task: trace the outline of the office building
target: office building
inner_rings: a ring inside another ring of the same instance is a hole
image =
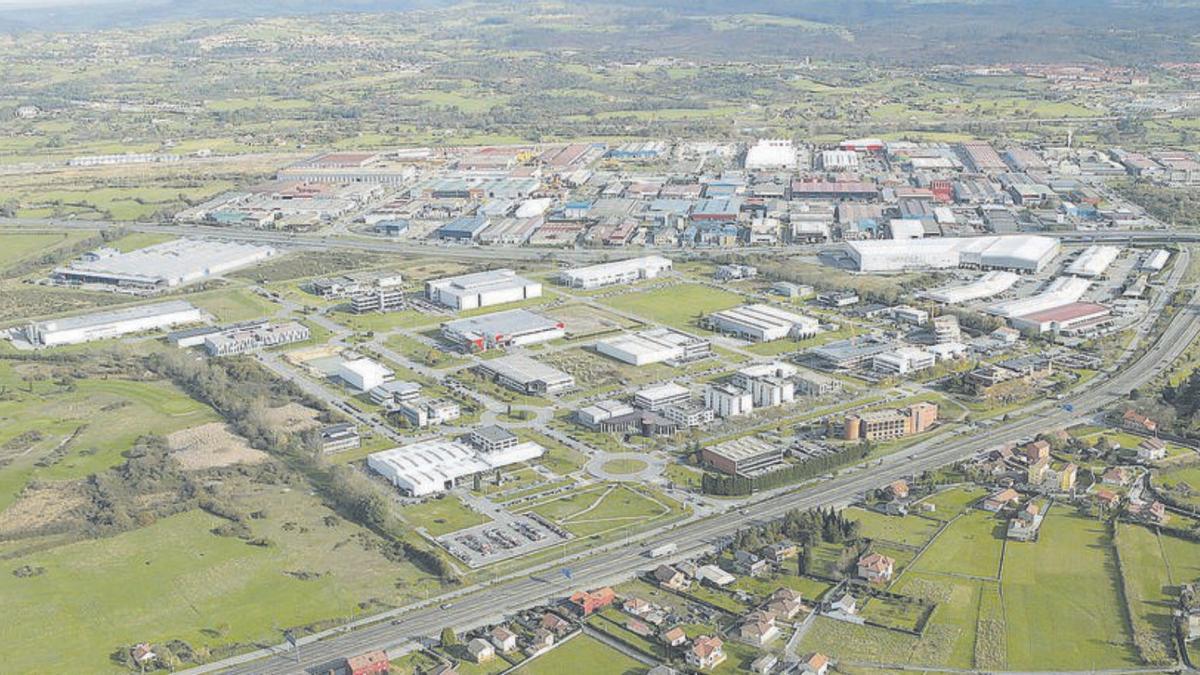
[[[845,418],[843,428],[843,439],[850,440],[886,441],[927,431],[937,421],[938,411],[936,404],[925,402],[919,402],[903,409],[875,411],[849,415]]]
[[[726,418],[749,414],[753,408],[753,402],[751,394],[731,385],[717,384],[707,384],[704,390],[704,403],[707,408],[713,411],[717,417]]]
[[[901,347],[901,348],[873,356],[872,369],[886,375],[904,375],[933,367],[937,358],[932,354],[916,347]]]
[[[368,358],[361,358],[353,360],[341,362],[334,373],[350,386],[362,392],[367,392],[382,385],[393,378],[394,374],[390,369]]]
[[[674,383],[665,384],[646,388],[635,393],[634,406],[638,408],[653,411],[658,411],[668,406],[686,403],[690,400],[691,394],[689,389]]]
[[[400,402],[396,409],[397,413],[415,428],[421,428],[443,424],[453,421],[459,418],[461,414],[461,407],[457,402],[446,399],[429,399],[417,398]]]
[[[701,459],[705,464],[723,473],[751,477],[767,473],[783,464],[783,449],[755,436],[748,436],[701,449]]]
[[[206,352],[211,356],[229,356],[252,352],[271,347],[303,341],[310,338],[310,330],[304,325],[294,321],[277,324],[261,321],[245,324],[236,325],[205,337],[203,343]]]

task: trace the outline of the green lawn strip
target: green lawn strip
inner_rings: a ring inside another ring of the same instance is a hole
[[[987,494],[986,490],[972,486],[967,487],[960,487],[944,490],[921,500],[921,504],[934,504],[935,510],[924,514],[929,517],[947,521],[969,508],[973,503]]]
[[[219,323],[231,323],[272,317],[281,307],[246,288],[233,288],[214,291],[207,291],[187,296],[186,300],[201,309],[213,315]]]
[[[571,638],[548,652],[525,663],[515,672],[521,675],[560,675],[565,672],[574,675],[640,675],[648,670],[643,664],[591,637],[583,635]]]
[[[974,666],[977,621],[979,609],[980,587],[990,583],[972,580],[929,575],[909,570],[892,590],[908,596],[925,599],[937,603],[926,628],[935,627],[952,640],[952,645],[944,665],[959,668],[970,668]],[[875,604],[873,599],[867,608]],[[995,584],[990,584],[994,592]]]
[[[698,320],[702,315],[740,305],[745,302],[744,296],[704,285],[683,283],[630,292],[605,298],[599,301],[615,309],[633,314],[641,318],[687,330],[696,330]]]
[[[1177,598],[1167,564],[1155,533],[1142,526],[1118,523],[1114,542],[1120,561],[1124,592],[1134,630],[1134,640],[1144,661],[1152,665],[1164,665],[1173,662],[1174,622],[1172,608]],[[1200,546],[1195,546],[1196,553],[1200,555]]]

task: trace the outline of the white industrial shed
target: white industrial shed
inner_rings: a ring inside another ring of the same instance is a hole
[[[845,250],[860,271],[870,272],[899,271],[917,269],[942,269],[963,266],[991,269],[1004,269],[1027,272],[1038,272],[1050,263],[1060,250],[1058,239],[1036,235],[1013,235],[961,238],[943,238],[900,240],[870,240],[845,242]]]
[[[139,290],[155,291],[196,282],[257,263],[275,255],[275,248],[232,242],[211,241],[185,238],[164,242],[128,252],[103,249],[54,271],[54,277],[61,282],[76,284],[96,283]]]
[[[546,451],[542,446],[532,442],[524,442],[512,447],[491,452],[484,452],[462,442],[434,439],[367,455],[368,467],[383,476],[406,495],[418,497],[450,490],[459,479],[539,457]]]
[[[711,344],[708,340],[686,333],[667,328],[656,328],[633,334],[624,334],[600,340],[595,345],[596,350],[600,353],[628,364],[639,366],[667,361],[688,361],[705,357],[711,353]]]
[[[560,278],[563,284],[574,288],[589,289],[618,284],[628,283],[639,280],[655,278],[662,272],[672,270],[672,261],[662,256],[650,255],[641,257],[567,270],[560,273]]]
[[[995,296],[1008,290],[1021,278],[1017,274],[1007,271],[995,270],[987,272],[977,279],[965,284],[951,286],[936,290],[924,292],[923,296],[930,299],[947,304],[958,304]]]
[[[1057,278],[1040,294],[999,303],[983,310],[991,314],[1008,318],[1027,315],[1051,309],[1076,302],[1085,294],[1092,283],[1086,279],[1068,276]]]
[[[791,140],[781,139],[761,139],[753,146],[748,149],[745,159],[744,167],[751,170],[758,169],[791,169],[796,167],[798,162],[796,148]]]
[[[815,336],[819,330],[819,321],[815,318],[798,315],[768,304],[754,304],[736,307],[712,313],[703,318],[704,325],[712,330],[759,342],[773,341],[787,337],[806,338]]]
[[[187,302],[176,300],[34,323],[29,324],[23,332],[30,344],[45,346],[76,344],[183,324],[200,322],[209,319],[208,315]]]
[[[1160,271],[1165,267],[1170,257],[1170,252],[1164,249],[1156,249],[1147,255],[1141,264],[1142,269],[1155,272]]]
[[[543,294],[541,283],[524,278],[509,269],[493,270],[428,281],[426,283],[426,297],[431,301],[459,310],[472,309],[539,297]]]
[[[1121,249],[1115,246],[1099,245],[1094,245],[1088,247],[1081,252],[1077,258],[1068,265],[1066,272],[1073,275],[1093,278],[1101,276],[1120,254]]]

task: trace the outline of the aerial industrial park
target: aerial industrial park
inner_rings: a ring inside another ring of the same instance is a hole
[[[15,619],[0,634],[3,672],[533,674],[1013,672],[1192,673],[1200,666],[1200,234],[1192,205],[1200,186],[1195,57],[1154,48],[1176,31],[1110,6],[1060,39],[1077,50],[1098,45],[1086,65],[1043,45],[1027,60],[989,23],[1004,22],[991,2],[867,9],[855,20],[807,7],[756,11],[550,5],[401,8],[296,15],[250,2],[246,9],[197,8],[198,16],[77,9],[58,32],[24,25],[35,10],[0,10],[14,86],[0,101],[15,130],[0,133],[0,323],[0,597]],[[977,26],[971,52],[896,56],[872,11],[932,43],[926,23]],[[1148,35],[1131,62],[1100,39],[1114,17]],[[36,34],[50,41],[39,57],[12,51]],[[1143,8],[1191,26],[1191,9]],[[163,71],[179,80],[171,96],[155,95]],[[648,104],[650,84],[681,100]],[[348,53],[386,54],[387,68]],[[528,80],[552,102],[525,95]]]

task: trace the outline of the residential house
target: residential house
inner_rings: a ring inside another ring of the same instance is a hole
[[[997,512],[1010,505],[1016,503],[1019,499],[1019,494],[1011,488],[1006,488],[986,498],[982,503],[982,508],[987,511],[992,512]]]
[[[1039,505],[1031,501],[1024,506],[1008,524],[1007,536],[1012,539],[1020,541],[1031,541],[1035,539],[1043,519]]]
[[[1076,483],[1078,467],[1073,463],[1068,463],[1059,473],[1059,489],[1065,492],[1068,492],[1074,489]]]
[[[622,604],[622,609],[627,613],[634,616],[642,617],[649,613],[653,607],[649,602],[643,599],[634,597],[626,599]]]
[[[466,648],[471,660],[477,663],[483,663],[490,660],[495,657],[495,648],[488,642],[479,638],[475,638],[468,642]]]
[[[545,629],[539,628],[534,630],[526,653],[535,654],[550,648],[555,644],[556,638],[554,633]]]
[[[761,551],[762,557],[771,563],[778,565],[789,559],[794,558],[798,555],[798,546],[791,542],[779,542],[764,547]]]
[[[752,576],[758,576],[766,572],[768,568],[768,563],[763,559],[757,555],[747,551],[739,550],[734,553],[734,564],[737,571],[742,574]]]
[[[712,669],[724,661],[726,657],[723,647],[723,642],[719,637],[699,636],[694,640],[690,650],[685,654],[688,665],[698,669]]]
[[[687,637],[685,632],[681,627],[676,627],[664,632],[661,637],[663,642],[668,645],[674,647],[679,647],[687,642]]]
[[[786,588],[779,588],[769,596],[766,606],[766,609],[774,614],[778,618],[789,620],[793,619],[803,608],[802,598],[800,593]]]
[[[131,653],[133,660],[140,665],[151,663],[157,659],[157,655],[149,643],[139,643],[134,648]]]
[[[540,628],[547,630],[560,637],[571,630],[571,623],[552,612],[546,612],[542,617],[540,624]]]
[[[1049,459],[1051,447],[1048,441],[1039,439],[1025,445],[1023,449],[1024,458],[1028,464],[1033,465]]]
[[[489,638],[495,649],[501,653],[508,653],[514,651],[517,646],[517,637],[513,632],[502,626],[498,626],[489,631]]]
[[[1153,462],[1162,460],[1167,457],[1167,452],[1166,443],[1159,438],[1153,437],[1142,440],[1138,447],[1138,460],[1145,462]]]
[[[1132,477],[1129,471],[1123,467],[1113,467],[1105,471],[1102,477],[1102,483],[1107,485],[1120,486],[1128,485]]]
[[[569,599],[569,604],[579,615],[585,617],[610,605],[615,601],[616,596],[612,588],[606,587],[593,592],[580,591],[573,594]]]
[[[660,565],[653,573],[653,578],[661,587],[673,590],[685,590],[690,586],[690,582],[686,575],[672,566],[666,565]]]
[[[800,672],[804,675],[826,675],[829,667],[829,658],[818,652],[814,652],[806,657],[800,664]]]
[[[889,484],[885,491],[889,498],[893,500],[900,500],[907,499],[909,495],[909,486],[906,480],[900,479]]]
[[[890,581],[894,571],[894,560],[879,553],[870,553],[861,557],[857,564],[858,576],[872,583],[880,583]]]
[[[1036,462],[1030,463],[1026,470],[1026,482],[1031,485],[1038,485],[1042,483],[1045,478],[1049,468],[1049,457],[1040,459]]]
[[[738,640],[745,643],[760,647],[767,644],[776,638],[780,632],[773,614],[766,611],[755,611],[746,616],[736,629],[735,634]]]
[[[1104,488],[1097,488],[1093,495],[1096,503],[1102,507],[1109,508],[1115,507],[1120,502],[1120,496],[1116,493]]]
[[[1125,412],[1122,418],[1122,427],[1129,430],[1138,432],[1153,433],[1157,433],[1157,422],[1154,420],[1131,409]]]
[[[1140,501],[1130,502],[1128,510],[1129,514],[1146,522],[1153,524],[1163,525],[1169,520],[1170,516],[1167,512],[1164,504],[1158,501],[1150,502]]]
[[[386,652],[382,650],[377,650],[346,658],[346,668],[349,675],[382,675],[388,673],[391,666],[389,658]]]

